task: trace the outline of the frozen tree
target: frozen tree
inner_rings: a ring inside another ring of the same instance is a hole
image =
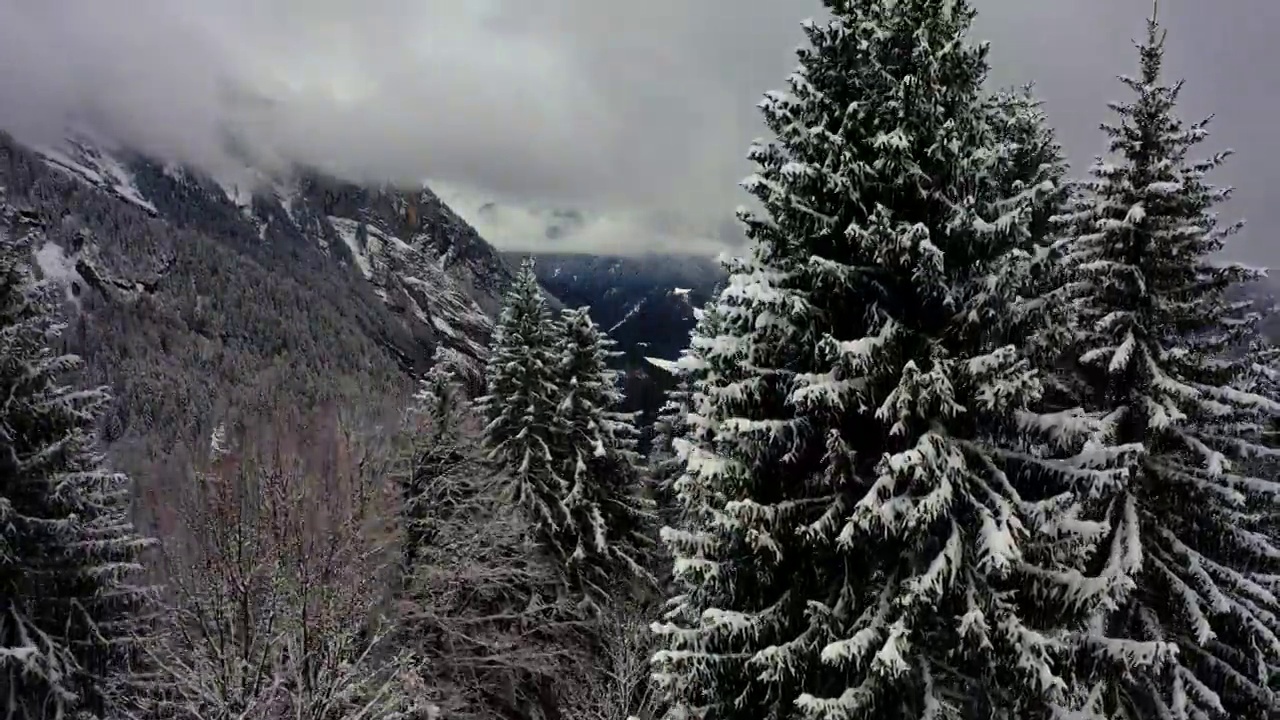
[[[1003,145],[1000,161],[994,173],[1003,193],[1013,200],[1030,200],[1030,211],[1026,239],[1030,248],[1048,249],[1056,234],[1052,219],[1061,213],[1068,199],[1071,186],[1066,180],[1067,166],[1063,150],[1047,120],[1042,103],[1035,95],[1033,85],[997,93],[993,98],[992,122],[994,131]]]
[[[410,432],[403,434],[404,446],[399,452],[403,465],[397,477],[401,490],[404,531],[402,566],[406,577],[410,577],[420,549],[432,541],[431,510],[427,505],[440,478],[464,468],[475,471],[473,450],[479,433],[472,420],[474,416],[465,396],[465,377],[452,351],[440,345],[434,356],[432,367],[423,378],[408,410]]]
[[[524,262],[506,299],[494,335],[486,372],[486,394],[476,401],[485,421],[484,442],[492,460],[505,470],[504,477],[509,477],[512,500],[530,516],[532,526],[554,555],[567,558],[573,549],[560,547],[561,534],[569,523],[569,512],[563,500],[570,486],[554,453],[556,444],[555,429],[561,390],[557,382],[558,358],[556,353],[559,330],[551,316],[530,259]]]
[[[563,311],[560,321],[558,377],[563,389],[556,420],[556,456],[565,465],[561,475],[570,483],[563,502],[573,517],[563,544],[574,548],[568,560],[584,590],[598,599],[610,596],[621,571],[648,577],[643,554],[651,544],[652,514],[641,494],[644,478],[641,458],[635,449],[637,433],[632,416],[618,411],[623,399],[616,372],[608,367],[613,341],[605,336],[590,318],[586,308]]]
[[[657,698],[654,693],[649,660],[652,654],[654,637],[647,627],[647,619],[653,617],[646,605],[622,601],[611,605],[599,620],[589,669],[568,702],[572,717],[584,720],[622,720],[633,717],[649,720],[655,716]]]
[[[442,439],[448,444],[459,436],[461,420],[469,415],[466,400],[468,378],[467,372],[470,362],[457,351],[442,345],[433,354],[432,365],[420,382],[412,407],[418,412],[424,412],[437,419],[430,432],[432,439]]]
[[[1010,269],[1019,272],[1019,276],[1003,279],[1020,287],[1024,301],[1016,306],[1017,319],[1007,326],[1012,339],[1038,355],[1046,362],[1058,361],[1069,338],[1069,317],[1063,301],[1052,292],[1062,284],[1061,271],[1064,240],[1055,219],[1067,211],[1074,185],[1066,179],[1067,167],[1064,152],[1048,122],[1040,100],[1034,96],[1032,85],[998,93],[993,98],[993,125],[1003,151],[994,174],[1002,195],[1008,198],[1007,202],[1030,204],[1023,249],[1028,254],[1028,262],[1011,264]]]
[[[80,365],[77,357],[56,354],[51,348],[62,327],[55,319],[54,295],[49,288],[32,280],[27,264],[32,249],[28,240],[12,241],[0,228],[0,395],[5,399],[0,408],[0,717],[21,720],[67,717],[114,718],[132,702],[142,680],[138,642],[148,630],[154,597],[140,582],[140,559],[150,541],[140,536],[130,520],[131,483],[127,477],[107,469],[94,437],[94,422],[109,399],[103,390],[68,387],[68,374]]]
[[[421,494],[408,500],[416,510],[415,518],[422,530],[401,605],[405,641],[424,659],[419,672],[430,687],[428,694],[447,720],[492,720],[530,716],[555,717],[576,688],[584,685],[587,664],[584,653],[591,634],[579,614],[576,599],[565,593],[563,564],[538,548],[539,541],[529,531],[530,519],[503,499],[511,479],[490,469],[480,444],[483,420],[463,410],[459,415],[461,433],[441,451],[456,456],[456,461],[435,467],[431,475],[413,486]],[[419,401],[410,415],[408,452],[416,458],[429,454],[437,404]],[[426,467],[411,457],[410,466]]]
[[[653,442],[651,467],[663,517],[667,524],[684,524],[680,518],[685,504],[678,491],[678,481],[686,473],[687,451],[693,441],[710,441],[705,424],[696,427],[690,422],[705,422],[704,418],[694,413],[701,398],[699,393],[709,367],[705,359],[705,343],[719,336],[718,314],[713,300],[707,307],[695,309],[695,326],[691,334],[691,344],[671,366],[678,383],[670,393],[655,423],[656,434]],[[736,265],[725,260],[724,268],[731,271]],[[716,287],[711,296],[717,298],[722,288]]]
[[[751,148],[756,173],[744,182],[765,212],[742,211],[753,254],[739,263],[713,306],[715,322],[694,335],[691,356],[700,367],[678,490],[687,515],[679,527],[664,529],[680,584],[669,617],[655,628],[666,644],[654,661],[674,718],[1035,718],[1071,710],[1065,667],[1075,635],[1077,578],[1066,572],[1102,530],[1096,523],[1075,522],[1077,489],[1101,478],[1068,462],[1039,461],[1013,439],[1024,425],[1073,436],[1071,423],[1024,412],[1040,399],[1041,381],[1008,340],[1010,312],[1021,302],[1022,285],[1006,281],[1029,274],[1037,194],[1008,180],[1011,149],[983,91],[987,50],[964,39],[974,13],[965,1],[827,2],[830,20],[805,24],[808,41],[787,92],[770,93],[760,106],[777,140]]]
[[[657,412],[653,428],[654,434],[650,449],[650,466],[655,489],[660,503],[664,509],[670,509],[675,480],[684,472],[684,465],[675,449],[675,441],[688,433],[687,417],[690,409],[690,381],[688,369],[678,361],[669,366],[675,376],[675,386],[667,392],[664,402]],[[686,352],[681,359],[688,357]]]
[[[165,537],[161,562],[167,581],[167,631],[148,648],[167,690],[154,707],[155,716],[180,720],[223,720],[290,717],[299,720],[428,720],[431,711],[415,658],[404,645],[387,596],[395,558],[395,488],[384,480],[389,471],[389,456],[374,438],[363,438],[337,414],[320,413],[300,419],[277,407],[271,420],[241,422],[234,436],[195,473],[193,481],[159,518]]]
[[[426,660],[421,666],[422,679],[431,686],[424,695],[441,708],[441,720],[502,720],[513,717],[550,717],[620,720],[630,711],[643,712],[650,704],[648,659],[653,639],[645,627],[648,608],[619,593],[594,619],[583,619],[577,599],[563,592],[563,567],[533,548],[524,516],[501,500],[506,479],[486,471],[478,445],[465,440],[476,435],[467,432],[459,449],[468,460],[435,477],[419,503],[432,532],[414,568],[413,579],[401,603],[405,641]]]
[[[1110,160],[1096,163],[1081,206],[1066,219],[1073,232],[1068,258],[1077,333],[1074,370],[1083,388],[1080,400],[1098,422],[1088,447],[1099,463],[1110,464],[1125,482],[1097,488],[1099,506],[1111,529],[1096,562],[1106,582],[1107,602],[1098,608],[1083,662],[1094,670],[1087,696],[1091,717],[1194,718],[1272,717],[1280,708],[1268,683],[1280,656],[1280,604],[1276,599],[1279,550],[1266,527],[1280,489],[1272,473],[1258,477],[1258,456],[1270,454],[1263,437],[1278,407],[1249,376],[1257,364],[1241,349],[1253,334],[1255,318],[1226,295],[1230,286],[1257,278],[1257,272],[1218,260],[1217,253],[1240,225],[1220,223],[1215,209],[1231,192],[1208,184],[1206,177],[1228,154],[1192,157],[1207,132],[1205,123],[1187,125],[1174,114],[1181,85],[1162,82],[1164,35],[1153,17],[1140,48],[1140,75],[1122,78],[1134,99],[1111,104],[1117,121],[1104,127],[1110,137]],[[1145,656],[1162,662],[1134,665]]]

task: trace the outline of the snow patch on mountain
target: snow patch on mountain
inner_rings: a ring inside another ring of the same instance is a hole
[[[485,356],[486,350],[481,340],[487,338],[492,328],[492,319],[461,285],[467,278],[457,278],[449,257],[452,247],[437,256],[427,233],[418,233],[406,241],[376,222],[329,215],[324,218],[350,254],[351,259],[364,278],[374,285],[377,296],[392,309],[404,313],[440,334],[448,344],[472,357],[473,365]]]
[[[381,303],[402,318],[414,337],[431,344],[438,342],[470,357],[475,368],[482,364],[493,321],[514,271],[508,263],[428,188],[413,190],[355,185],[299,169],[277,178],[252,167],[222,168],[217,176],[170,162],[157,162],[107,142],[70,134],[61,144],[36,149],[43,164],[81,183],[99,189],[164,220],[173,201],[168,185],[179,195],[197,188],[211,201],[232,206],[263,242],[289,242],[300,235],[323,255],[351,264]],[[41,248],[37,260],[44,276],[65,281],[83,264],[94,277],[75,278],[119,293],[142,289],[135,277],[116,277],[113,271],[97,262],[92,246],[70,258],[57,244]],[[146,197],[140,186],[158,194],[156,203]],[[149,274],[142,282],[155,282]]]
[[[67,256],[62,247],[52,242],[46,242],[36,250],[35,259],[38,267],[44,277],[49,280],[62,282],[81,279],[75,268],[75,263],[73,259]]]
[[[80,139],[68,138],[62,147],[49,146],[34,148],[49,166],[66,173],[90,185],[106,190],[154,215],[158,213],[156,206],[145,198],[137,187],[133,175],[120,159]]]
[[[648,298],[642,298],[641,300],[631,307],[621,320],[620,320],[606,331],[611,334],[621,327],[638,313],[645,304]]]
[[[678,368],[678,362],[661,358],[647,356],[643,359],[655,367],[673,375],[677,374]]]
[[[238,207],[244,209],[248,209],[252,207],[253,194],[253,188],[252,184],[236,182],[225,179],[218,179],[217,182],[230,201]]]
[[[75,283],[84,284],[84,279],[76,268],[76,258],[68,256],[61,246],[52,242],[45,242],[36,251],[34,256],[36,264],[43,278],[55,284],[63,287],[67,300],[78,304],[79,300],[74,289]]]
[[[461,336],[447,321],[442,318],[436,316],[431,318],[431,322],[436,329],[456,340],[461,338]]]
[[[350,252],[351,256],[365,278],[371,280],[373,276],[373,270],[369,255],[365,248],[361,247],[359,233],[362,223],[350,219],[330,216],[328,219],[333,228]],[[367,240],[369,235],[365,234]]]

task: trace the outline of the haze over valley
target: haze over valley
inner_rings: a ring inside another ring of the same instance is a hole
[[[0,3],[0,720],[1225,720],[1280,717],[1280,374],[1275,282],[1264,267],[1280,261],[1270,105],[1280,94],[1274,1],[829,0],[479,1],[130,0],[129,9],[87,0]]]

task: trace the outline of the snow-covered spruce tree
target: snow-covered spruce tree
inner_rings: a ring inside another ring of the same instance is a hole
[[[424,473],[411,485],[421,493],[405,502],[413,507],[420,545],[400,608],[402,639],[425,660],[420,669],[440,707],[440,718],[479,719],[518,717],[622,718],[615,709],[629,709],[624,700],[645,686],[649,635],[641,620],[651,616],[634,610],[627,596],[619,591],[604,608],[597,595],[593,608],[602,611],[593,623],[584,623],[581,595],[565,592],[567,569],[562,559],[541,554],[530,557],[529,524],[523,514],[500,498],[508,483],[503,473],[485,472],[478,441],[478,418],[448,401],[433,378],[450,385],[459,378],[435,365],[411,409],[407,436],[408,466]],[[439,426],[457,428],[434,452]],[[598,556],[583,561],[588,570],[601,570]],[[453,457],[446,463],[430,463],[431,455]],[[609,537],[611,550],[617,538]]]
[[[453,351],[441,345],[433,355],[433,364],[421,381],[407,412],[407,431],[401,434],[403,445],[398,451],[403,464],[396,476],[401,491],[404,532],[402,568],[405,579],[411,579],[418,555],[423,546],[433,541],[432,509],[424,505],[441,500],[434,492],[440,479],[473,463],[470,451],[475,440],[466,434],[474,431],[470,421],[474,413],[467,403],[464,390],[465,370]]]
[[[32,251],[28,242],[9,239],[0,229],[0,395],[6,399],[0,409],[0,715],[18,720],[41,720],[58,717],[106,718],[133,702],[142,677],[138,642],[148,630],[154,595],[140,584],[140,557],[149,542],[137,533],[129,518],[131,483],[126,476],[108,470],[95,444],[94,421],[109,398],[102,390],[77,390],[64,384],[66,373],[78,367],[77,357],[57,354],[49,346],[59,331],[51,288],[32,281],[26,261]]]
[[[1140,76],[1122,79],[1135,97],[1110,106],[1119,118],[1109,126],[1111,160],[1095,164],[1083,209],[1066,218],[1073,230],[1068,260],[1078,337],[1075,370],[1086,391],[1080,400],[1101,422],[1090,447],[1128,477],[1127,483],[1098,490],[1112,531],[1097,561],[1108,581],[1109,601],[1096,618],[1084,661],[1097,682],[1089,687],[1092,718],[1273,718],[1280,708],[1266,682],[1280,658],[1280,606],[1275,595],[1280,548],[1262,529],[1262,518],[1273,513],[1280,486],[1273,477],[1256,477],[1249,458],[1263,452],[1261,433],[1277,409],[1276,403],[1250,390],[1251,359],[1238,351],[1253,333],[1253,317],[1226,296],[1229,286],[1256,278],[1256,271],[1220,262],[1214,256],[1240,224],[1219,224],[1215,208],[1230,192],[1207,184],[1206,175],[1228,155],[1191,156],[1206,134],[1205,124],[1186,125],[1174,113],[1181,85],[1162,82],[1164,35],[1153,17],[1140,45]],[[1132,667],[1129,657],[1140,651],[1169,660],[1156,666]]]
[[[1029,262],[1009,264],[1007,275],[993,279],[1002,290],[1018,286],[1021,300],[1012,307],[1009,322],[1000,327],[1008,341],[1019,346],[1035,365],[1048,371],[1041,376],[1045,386],[1040,406],[1043,410],[1060,411],[1076,407],[1078,392],[1071,373],[1057,372],[1070,363],[1073,336],[1070,299],[1062,288],[1065,283],[1063,255],[1069,237],[1058,222],[1077,199],[1077,183],[1068,180],[1065,154],[1031,85],[995,94],[992,121],[1003,148],[994,174],[1003,192],[1013,202],[1030,204],[1023,244]]]
[[[1035,96],[1033,85],[1028,85],[998,93],[993,98],[992,128],[1003,144],[1001,161],[995,171],[997,180],[1011,198],[1022,200],[1021,194],[1030,195],[1031,204],[1025,240],[1029,249],[1036,249],[1046,254],[1051,250],[1056,232],[1052,219],[1061,213],[1068,199],[1071,187],[1066,180],[1067,166],[1063,150],[1047,120],[1042,101]]]
[[[689,432],[688,417],[691,406],[693,385],[697,379],[701,364],[690,348],[686,348],[677,360],[664,362],[662,368],[673,375],[676,384],[666,393],[663,405],[659,409],[654,421],[654,434],[650,449],[651,474],[660,497],[672,498],[675,482],[684,472],[684,463],[675,447],[675,439],[685,437]],[[706,308],[694,308],[695,328],[690,332],[691,338],[712,319],[706,318]],[[718,297],[723,287],[718,283],[710,293],[711,298]]]
[[[669,367],[677,379],[677,385],[670,392],[655,422],[655,435],[651,451],[650,465],[662,520],[669,525],[685,524],[680,518],[686,508],[688,497],[683,497],[678,488],[679,481],[686,471],[687,451],[693,442],[709,442],[710,437],[705,426],[693,426],[690,419],[700,420],[699,416],[692,414],[702,396],[699,392],[708,370],[703,347],[698,344],[719,335],[718,315],[714,301],[723,288],[717,285],[711,294],[712,300],[706,307],[694,309],[695,326],[691,333],[691,343]],[[726,261],[721,264],[729,272],[734,266],[732,262]]]
[[[571,531],[574,548],[569,559],[584,590],[598,598],[608,597],[624,571],[649,577],[644,557],[652,545],[652,504],[641,496],[645,479],[640,456],[635,450],[637,437],[633,416],[617,410],[623,400],[616,372],[608,367],[613,341],[605,336],[590,318],[586,308],[566,310],[561,314],[558,375],[564,396],[558,408],[556,457],[565,464],[561,474],[570,484],[564,502],[573,519]]]
[[[560,396],[557,349],[559,328],[551,315],[534,271],[533,259],[525,259],[506,298],[495,330],[486,369],[486,394],[475,401],[485,421],[483,443],[491,459],[504,469],[510,480],[511,498],[528,516],[532,529],[553,555],[566,559],[574,548],[561,546],[561,535],[570,518],[563,499],[570,488],[554,453]]]
[[[667,367],[675,376],[675,385],[667,393],[654,421],[654,432],[649,455],[650,470],[657,498],[664,510],[673,504],[674,483],[684,471],[684,464],[675,449],[675,440],[687,434],[690,397],[690,384],[689,371],[677,360]],[[681,359],[689,357],[686,352]]]
[[[1018,340],[1035,343],[1038,348],[1059,347],[1065,338],[1063,331],[1067,324],[1059,303],[1055,304],[1050,292],[1061,284],[1062,234],[1054,219],[1067,211],[1073,186],[1066,178],[1068,168],[1063,150],[1047,120],[1041,101],[1033,94],[1033,86],[1027,86],[998,93],[993,98],[992,125],[1002,146],[1002,154],[994,173],[1002,193],[1013,203],[1029,203],[1023,246],[1031,262],[1012,264],[1011,269],[1024,272],[1025,276],[1008,280],[1019,283],[1028,302],[1021,303],[1019,322],[1011,324],[1014,331],[1030,336]]]
[[[1018,453],[995,442],[1041,391],[1037,378],[1012,346],[997,344],[1021,288],[996,282],[1025,262],[1035,194],[1010,191],[999,178],[1005,154],[983,90],[986,48],[965,42],[973,12],[965,1],[826,2],[831,21],[805,25],[809,40],[787,93],[770,93],[761,107],[777,140],[750,150],[758,171],[744,183],[765,213],[741,212],[753,245],[751,258],[739,263],[714,307],[717,329],[694,336],[692,356],[704,365],[694,395],[686,473],[677,483],[690,520],[664,531],[681,585],[668,621],[654,627],[668,645],[654,660],[674,718],[970,718],[982,720],[1045,717],[1069,701],[1056,660],[1066,660],[1069,619],[1056,616],[1073,586],[1058,567],[1099,532],[1095,525],[1071,522],[1071,472],[1033,474],[1034,458],[1023,456],[1016,476],[1001,472],[1000,462]]]

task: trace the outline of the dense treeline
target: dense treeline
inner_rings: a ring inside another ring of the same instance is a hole
[[[163,220],[47,168],[40,158],[0,133],[0,183],[8,202],[27,224],[12,229],[15,241],[27,236],[40,258],[36,269],[49,280],[67,286],[71,315],[58,347],[81,356],[85,381],[110,385],[113,397],[101,421],[115,458],[132,471],[146,474],[149,461],[207,437],[228,409],[250,403],[292,401],[303,407],[344,397],[352,405],[409,395],[402,369],[389,356],[387,347],[411,347],[362,280],[336,273],[320,252],[300,248],[302,240],[277,230],[266,243],[235,207],[196,187],[164,177],[160,169],[139,173],[139,184],[166,214]]]
[[[964,39],[974,13],[965,2],[828,3],[832,18],[805,25],[809,40],[786,92],[770,93],[761,107],[775,138],[751,148],[757,172],[744,183],[762,209],[741,215],[753,246],[704,315],[684,360],[688,416],[675,428],[677,519],[663,534],[675,556],[676,583],[655,662],[670,718],[1262,718],[1280,711],[1272,686],[1280,654],[1275,531],[1273,360],[1249,303],[1233,301],[1231,291],[1259,275],[1217,257],[1237,225],[1218,221],[1217,207],[1230,193],[1207,183],[1226,153],[1199,154],[1207,126],[1181,122],[1174,108],[1180,87],[1161,77],[1164,37],[1154,19],[1140,44],[1139,76],[1123,79],[1131,98],[1112,105],[1108,151],[1082,183],[1068,180],[1060,151],[1032,95],[985,90],[986,48]]]
[[[1259,331],[1264,318],[1237,293],[1260,273],[1218,258],[1239,225],[1219,220],[1217,208],[1231,193],[1208,180],[1227,153],[1199,154],[1208,129],[1177,117],[1178,84],[1163,79],[1164,35],[1153,18],[1139,47],[1139,75],[1122,81],[1131,97],[1111,106],[1107,155],[1076,181],[1033,93],[988,89],[986,48],[966,40],[974,12],[964,1],[828,2],[829,19],[808,22],[798,70],[760,105],[774,137],[750,148],[756,171],[744,184],[759,206],[740,215],[752,246],[701,312],[644,458],[606,337],[583,309],[552,309],[527,262],[504,299],[481,389],[452,353],[441,349],[406,408],[303,382],[294,367],[259,368],[246,396],[223,397],[160,372],[80,314],[62,328],[54,284],[35,281],[29,262],[48,226],[0,237],[0,570],[0,704],[7,718],[579,719],[1212,720],[1280,717],[1274,682],[1280,663],[1276,352]],[[390,368],[368,364],[363,341],[318,348],[279,323],[306,289],[245,291],[261,327],[220,326],[200,313],[220,302],[217,253],[192,242],[168,250],[164,263],[200,263],[187,305],[161,308],[141,299],[91,314],[151,328],[149,313],[171,313],[238,352],[196,347],[212,378],[246,370],[232,360],[265,349],[323,378],[393,378]],[[215,421],[174,430],[168,461],[151,469],[173,475],[132,524],[129,477],[109,470],[93,434],[120,441],[139,423],[193,423],[216,403]],[[60,351],[68,331],[100,346],[87,358],[123,392],[125,416],[75,374],[79,360]],[[4,227],[24,227],[11,207]]]

